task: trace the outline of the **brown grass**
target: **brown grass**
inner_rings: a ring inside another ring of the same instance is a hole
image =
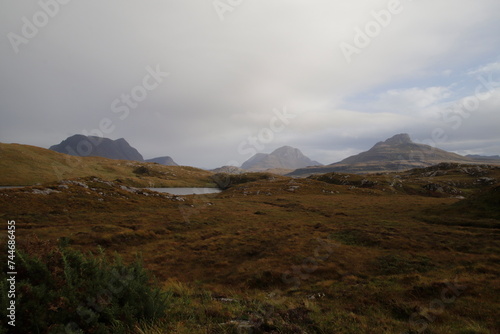
[[[95,250],[98,244],[131,260],[141,252],[146,265],[176,298],[171,307],[171,318],[159,327],[139,326],[138,332],[203,333],[235,333],[245,319],[257,332],[268,333],[399,333],[406,331],[433,333],[493,333],[500,327],[497,319],[500,265],[498,227],[483,224],[492,217],[473,216],[470,226],[438,223],[449,219],[453,221],[464,214],[455,195],[423,188],[427,183],[445,184],[461,191],[464,196],[489,188],[476,183],[480,176],[498,179],[500,170],[483,168],[485,174],[477,175],[462,171],[458,168],[443,169],[444,174],[438,176],[423,170],[397,174],[365,176],[377,182],[368,188],[349,184],[332,184],[314,179],[258,178],[254,182],[236,184],[218,195],[173,197],[146,191],[134,193],[93,178],[80,179],[88,188],[75,183],[46,185],[37,188],[61,191],[45,195],[32,193],[34,188],[0,190],[0,216],[3,220],[15,219],[18,227],[17,238],[28,239],[34,234],[44,240],[68,239],[72,247],[84,250]],[[440,207],[447,216],[439,216]],[[442,304],[442,309],[431,309]]]

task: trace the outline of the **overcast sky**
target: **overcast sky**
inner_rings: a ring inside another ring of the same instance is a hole
[[[312,159],[328,164],[368,149],[374,144],[395,134],[405,132],[414,140],[459,153],[500,154],[500,0],[358,0],[346,1],[324,0],[143,0],[51,0],[31,1],[0,0],[0,142],[29,144],[47,148],[76,133],[101,133],[112,139],[124,138],[147,158],[168,155],[180,164],[209,168],[230,164],[239,165],[256,152],[268,153],[283,145],[295,146]]]

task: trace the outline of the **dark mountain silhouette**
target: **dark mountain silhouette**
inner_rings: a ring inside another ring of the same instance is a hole
[[[262,171],[270,169],[295,169],[310,166],[316,166],[321,164],[308,158],[298,149],[288,146],[284,146],[277,149],[270,154],[258,153],[242,164],[241,168],[246,170],[255,171]]]
[[[171,157],[167,156],[162,156],[164,157],[159,157],[145,160],[146,162],[150,162],[157,163],[162,165],[171,166],[179,166]]]
[[[470,158],[475,160],[496,161],[500,161],[500,156],[498,155],[489,156],[477,155],[466,155],[467,158]]]
[[[394,136],[382,142],[379,142],[367,151],[349,157],[339,162],[327,166],[299,169],[289,174],[291,176],[304,176],[312,174],[333,172],[352,173],[371,173],[376,172],[399,171],[420,167],[425,167],[444,162],[472,163],[477,162],[473,159],[426,145],[413,142],[408,134],[403,133]]]
[[[122,138],[115,140],[100,137],[79,135],[74,135],[64,140],[60,144],[51,146],[49,149],[60,153],[63,153],[75,156],[94,156],[112,159],[120,159],[127,160],[144,161],[143,157],[135,148],[131,147],[127,141]]]

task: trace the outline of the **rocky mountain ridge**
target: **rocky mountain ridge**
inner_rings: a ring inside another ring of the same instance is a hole
[[[145,160],[138,150],[133,147],[123,138],[113,140],[108,138],[92,136],[87,136],[78,134],[69,137],[61,142],[60,144],[54,145],[49,148],[50,150],[74,156],[86,157],[87,156],[101,157],[111,159],[153,162],[163,165],[170,166],[180,166],[169,156],[164,156]]]
[[[92,136],[86,136],[77,134],[69,137],[61,142],[60,144],[54,145],[49,148],[50,150],[75,156],[94,156],[112,159],[116,159],[140,161],[144,161],[143,156],[123,138],[115,140],[107,138]]]
[[[298,169],[287,175],[294,176],[306,176],[314,174],[318,174],[334,172],[360,174],[382,172],[388,172],[401,171],[416,168],[422,168],[438,164],[442,162],[455,163],[484,163],[484,161],[474,159],[427,145],[415,143],[411,139],[407,133],[402,133],[377,143],[367,151],[349,157],[339,162],[325,166],[317,167],[311,167]]]

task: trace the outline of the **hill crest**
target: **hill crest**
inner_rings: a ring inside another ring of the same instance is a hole
[[[124,160],[118,160],[99,157],[81,157],[64,154],[47,149],[29,145],[0,143],[0,186],[23,186],[74,178],[93,176],[109,181],[116,181],[124,185],[139,187],[215,187],[211,177],[214,173],[193,167],[181,166],[166,166],[152,163]]]

